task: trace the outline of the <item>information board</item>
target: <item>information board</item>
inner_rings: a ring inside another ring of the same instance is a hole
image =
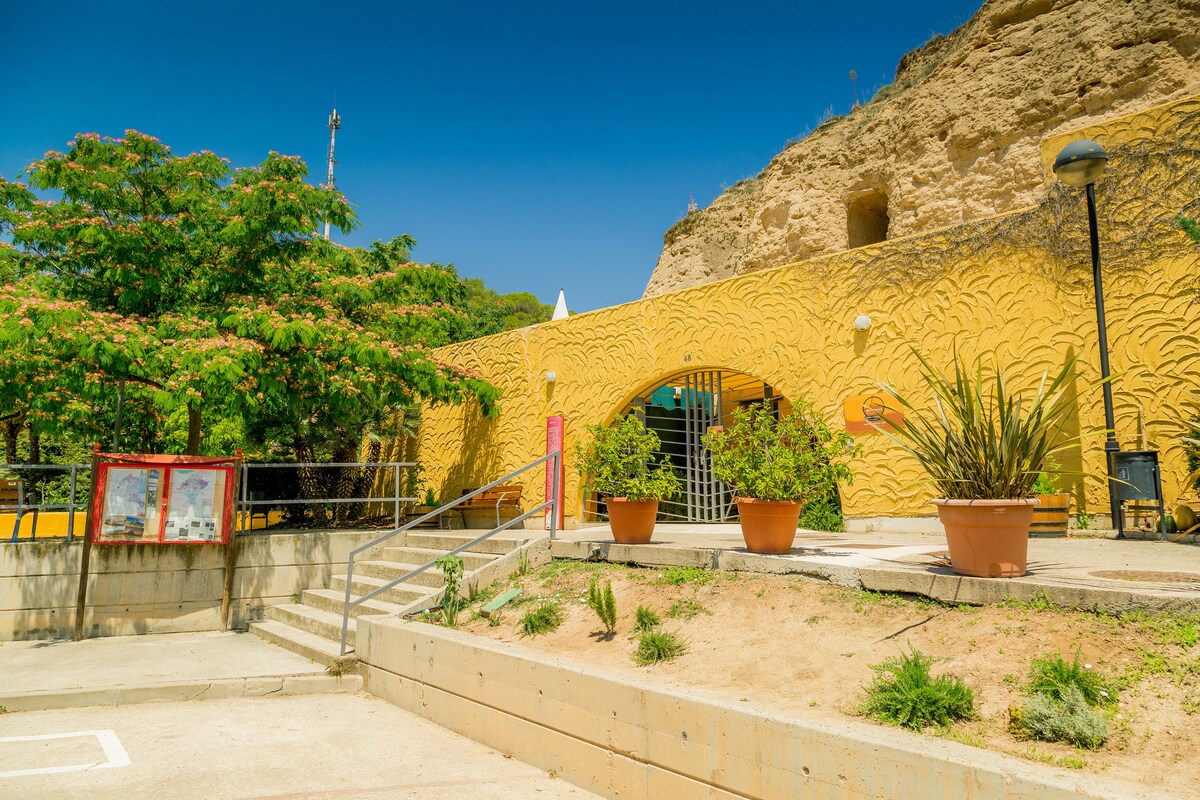
[[[131,543],[179,544],[228,542],[232,515],[234,467],[226,465],[162,464],[126,461],[121,463],[101,463],[98,468],[97,489],[93,507],[92,542],[106,544]]]

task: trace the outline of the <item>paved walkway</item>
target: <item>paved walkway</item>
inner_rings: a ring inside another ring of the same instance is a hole
[[[360,694],[290,696],[82,708],[0,715],[0,796],[8,800],[130,800],[137,797],[158,800],[396,800],[524,800],[528,798],[590,800],[594,795],[371,696]]]
[[[0,705],[11,711],[62,708],[87,705],[314,692],[359,689],[362,681],[355,675],[331,678],[321,665],[270,644],[252,634],[215,632],[94,638],[78,642],[57,640],[13,642],[0,642]]]
[[[1115,611],[1142,608],[1168,609],[1182,613],[1200,613],[1200,545],[1138,540],[1118,540],[1104,536],[1030,539],[1027,576],[1014,579],[971,578],[955,575],[949,568],[942,534],[896,533],[832,534],[800,531],[790,554],[777,556],[757,555],[746,552],[738,525],[659,524],[649,545],[615,545],[607,525],[562,532],[551,550],[554,557],[596,558],[655,566],[690,564],[712,568],[788,574],[806,574],[848,586],[925,595],[947,602],[996,603],[1010,596],[1027,600],[1043,595],[1062,606]]]

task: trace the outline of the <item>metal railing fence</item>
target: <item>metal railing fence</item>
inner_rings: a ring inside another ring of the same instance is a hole
[[[22,484],[21,499],[16,503],[0,503],[0,513],[15,512],[16,516],[10,541],[19,543],[19,531],[22,518],[32,511],[31,540],[36,538],[39,511],[64,511],[68,512],[66,540],[71,541],[74,537],[75,511],[80,510],[86,511],[88,499],[79,500],[78,481],[80,471],[90,472],[90,464],[55,465],[51,464],[0,464],[0,473],[15,473]],[[66,473],[69,477],[67,503],[42,503],[49,481],[56,476],[47,475],[33,482],[32,490],[23,486],[29,481],[19,476],[25,471]],[[37,503],[24,503],[24,498],[31,495],[38,499]]]
[[[240,496],[236,508],[239,522],[236,529],[238,533],[248,532],[245,525],[247,516],[252,520],[254,507],[275,507],[293,505],[392,504],[393,509],[393,527],[400,527],[401,508],[403,503],[417,502],[420,498],[403,496],[401,492],[401,470],[416,468],[416,462],[291,462],[281,463],[259,462],[241,464]],[[250,488],[251,469],[276,469],[365,468],[389,468],[392,472],[392,495],[342,498],[285,498],[273,499],[254,496],[256,491]]]
[[[357,606],[434,567],[438,559],[456,555],[473,547],[493,536],[545,511],[550,511],[548,529],[550,538],[555,539],[561,490],[560,471],[560,451],[552,452],[488,484],[463,495],[444,505],[372,540],[350,551],[347,562],[345,601],[340,638],[340,656],[346,656],[350,612]],[[431,519],[435,519],[445,512],[542,464],[548,464],[547,469],[556,478],[548,482],[551,491],[545,502],[519,515],[476,538],[377,588],[362,596],[352,600],[353,567],[357,555],[373,548],[393,537]]]

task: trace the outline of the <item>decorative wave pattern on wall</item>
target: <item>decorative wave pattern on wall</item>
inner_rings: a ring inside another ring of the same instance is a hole
[[[1030,386],[1073,354],[1079,355],[1075,385],[1079,395],[1074,427],[1085,434],[1103,428],[1095,320],[1082,193],[1063,194],[1046,168],[1049,201],[1030,210],[747,275],[444,348],[441,357],[478,371],[503,391],[499,418],[487,421],[471,405],[427,408],[418,447],[429,485],[453,496],[544,454],[546,416],[564,414],[568,449],[583,425],[609,419],[632,397],[680,370],[710,367],[736,370],[762,379],[787,396],[810,398],[835,426],[842,427],[842,399],[888,383],[914,398],[924,398],[912,348],[947,366],[954,351],[1003,366],[1013,385]],[[1182,420],[1194,414],[1200,380],[1200,309],[1195,302],[1200,253],[1170,221],[1179,209],[1196,207],[1200,191],[1200,97],[1194,97],[1043,142],[1044,167],[1071,138],[1096,138],[1113,154],[1100,196],[1102,248],[1118,434],[1125,449],[1138,445],[1138,408],[1145,416],[1150,443],[1163,451],[1165,492],[1172,503],[1183,491]],[[853,485],[843,488],[847,514],[853,516],[929,514],[929,491],[915,462],[882,436],[867,434]],[[1078,500],[1091,512],[1106,511],[1102,436],[1088,436],[1064,466],[1098,476],[1071,487]],[[567,465],[567,515],[579,507],[578,475]],[[868,332],[856,332],[851,322],[864,312],[874,320]],[[541,476],[524,481],[531,502],[541,495]],[[553,385],[544,380],[549,369],[558,375]]]

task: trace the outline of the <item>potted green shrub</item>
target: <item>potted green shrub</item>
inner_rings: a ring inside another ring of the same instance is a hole
[[[665,454],[657,462],[654,456],[660,445],[658,436],[634,415],[629,415],[613,426],[587,425],[587,440],[577,443],[573,450],[575,465],[585,480],[585,484],[605,498],[614,540],[623,544],[642,544],[651,541],[659,502],[673,497],[679,493],[679,482]]]
[[[848,434],[832,432],[821,415],[807,402],[796,402],[793,412],[778,420],[769,400],[734,410],[732,424],[726,428],[716,428],[705,434],[704,443],[711,451],[713,475],[733,488],[739,511],[739,521],[748,551],[758,553],[779,554],[789,552],[793,543],[802,506],[810,500],[821,500],[836,492],[839,481],[850,482],[854,475],[844,459],[857,453],[859,448]]]
[[[1053,379],[1046,372],[1031,397],[1010,391],[1000,370],[986,383],[981,362],[971,369],[956,354],[953,377],[939,373],[917,352],[924,380],[935,396],[933,407],[927,411],[914,406],[889,385],[881,388],[904,408],[904,426],[880,430],[911,453],[925,470],[940,496],[933,500],[946,533],[949,555],[954,572],[977,577],[1015,577],[1025,574],[1029,528],[1037,502],[1032,490],[1043,464],[1078,438],[1064,439],[1061,433],[1074,400],[1070,382],[1074,359],[1069,360]]]
[[[1059,482],[1062,467],[1052,458],[1047,458],[1032,487],[1033,496],[1038,500],[1038,505],[1034,507],[1030,535],[1042,537],[1061,537],[1067,535],[1071,494],[1062,491]]]

